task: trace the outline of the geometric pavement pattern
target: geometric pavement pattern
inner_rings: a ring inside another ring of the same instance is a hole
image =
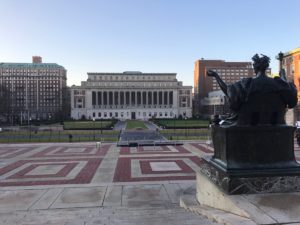
[[[34,160],[20,160],[16,162],[4,167],[0,169],[0,176],[3,176],[0,182],[0,186],[22,186],[43,185],[66,184],[75,184],[90,183],[90,182],[94,175],[96,170],[100,164],[102,159],[88,159],[81,158],[77,159],[56,159]],[[72,173],[70,172],[75,171],[76,167],[81,169],[76,173]]]
[[[0,186],[22,186],[45,185],[74,184],[81,184],[90,183],[102,161],[109,149],[110,145],[104,145],[100,148],[97,148],[89,146],[77,147],[53,146],[47,147],[41,150],[33,147],[27,149],[3,147],[0,148],[0,163],[5,165],[0,167]],[[14,155],[16,159],[10,162],[4,162],[7,157],[13,158]]]
[[[9,186],[59,185],[68,184],[83,184],[107,182],[133,182],[156,181],[187,180],[195,180],[195,171],[199,170],[201,163],[201,156],[209,154],[213,154],[213,147],[203,142],[195,142],[182,145],[162,146],[117,147],[115,144],[103,144],[100,148],[90,144],[79,143],[77,146],[74,142],[69,145],[63,145],[41,146],[36,144],[31,146],[14,145],[14,147],[5,147],[0,145],[0,187]],[[295,155],[297,160],[300,161],[300,148],[295,142]]]
[[[159,157],[129,157],[119,158],[114,178],[114,182],[126,182],[149,181],[179,180],[195,180],[195,171],[197,167],[201,165],[201,159],[196,156],[161,156]]]
[[[182,180],[195,180],[195,173],[201,164],[201,159],[197,153],[207,153],[196,147],[193,148],[195,152],[194,154],[191,150],[192,146],[187,144],[183,145],[163,146],[123,147],[120,148],[120,155],[116,167],[113,182],[127,182],[150,181],[159,181]],[[203,148],[206,149],[205,145]]]
[[[16,157],[25,153],[31,150],[29,149],[31,148],[19,147],[20,148],[15,147],[0,147],[0,159],[4,159]]]

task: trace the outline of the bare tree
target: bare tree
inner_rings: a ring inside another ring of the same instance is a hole
[[[9,115],[11,111],[11,97],[10,90],[3,85],[0,85],[0,121],[5,122],[9,121],[8,120]]]

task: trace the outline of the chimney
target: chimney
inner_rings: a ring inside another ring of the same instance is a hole
[[[40,56],[32,56],[32,63],[42,63],[42,57]]]

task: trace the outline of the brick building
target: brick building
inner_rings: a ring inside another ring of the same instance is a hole
[[[285,69],[286,73],[287,80],[294,83],[296,85],[298,94],[298,104],[295,111],[293,109],[293,114],[291,111],[290,113],[290,117],[294,117],[290,119],[290,124],[294,124],[295,120],[299,121],[300,119],[300,70],[300,48],[296,48],[292,50],[283,54],[282,68]]]
[[[0,63],[0,82],[1,90],[4,90],[9,93],[8,106],[6,115],[11,122],[27,123],[31,120],[47,120],[52,119],[63,110],[64,100],[64,94],[66,91],[66,79],[67,72],[65,68],[55,63],[42,63],[42,58],[34,55],[32,63]],[[2,111],[2,118],[4,113]]]

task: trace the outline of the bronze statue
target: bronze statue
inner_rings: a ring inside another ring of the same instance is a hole
[[[252,78],[245,78],[233,84],[229,85],[225,84],[224,82],[217,73],[211,70],[207,70],[207,75],[215,78],[217,81],[221,89],[228,98],[229,104],[231,109],[235,114],[237,116],[231,117],[229,120],[232,125],[268,125],[285,124],[284,116],[287,108],[292,108],[296,106],[297,102],[297,90],[294,84],[287,81],[283,70],[280,73],[280,77],[271,78],[266,75],[266,71],[269,66],[270,58],[264,55],[260,56],[257,54],[252,57],[253,62],[253,66],[256,76]],[[234,122],[230,120],[230,119],[234,118]]]
[[[297,163],[294,152],[294,135],[295,127],[286,125],[285,123],[284,116],[287,109],[296,106],[297,102],[297,91],[294,84],[287,81],[283,69],[280,73],[280,77],[271,78],[266,75],[266,71],[269,66],[270,58],[264,55],[260,56],[256,54],[253,58],[253,65],[256,76],[252,78],[245,78],[231,85],[225,84],[216,72],[209,70],[206,75],[215,77],[221,88],[228,98],[230,106],[236,117],[226,119],[227,124],[216,123],[211,126],[211,133],[214,149],[214,155],[202,157],[201,173],[222,189],[225,193],[232,194],[241,194],[281,192],[291,192],[300,191],[300,165]]]

